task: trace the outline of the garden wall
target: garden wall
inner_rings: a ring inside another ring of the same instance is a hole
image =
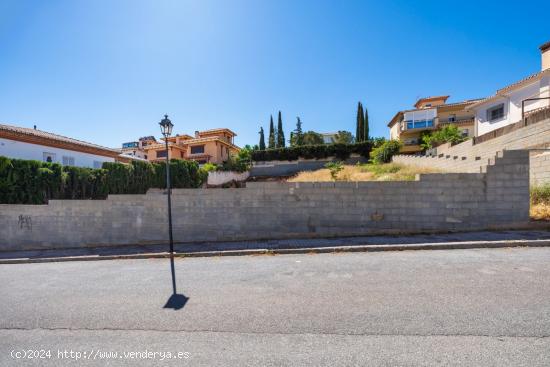
[[[208,173],[207,184],[211,186],[218,186],[234,181],[246,181],[250,175],[249,171],[244,172],[224,171],[212,171]]]
[[[472,139],[453,146],[447,143],[437,147],[436,155],[430,156],[397,155],[392,158],[394,162],[429,168],[436,168],[448,172],[484,172],[488,164],[492,163],[499,152],[506,150],[531,149],[531,184],[535,185],[545,183],[550,183],[550,160],[545,149],[550,149],[550,118],[513,131],[507,134],[474,145]]]
[[[174,238],[177,242],[343,236],[383,233],[410,233],[432,231],[467,230],[482,230],[492,228],[514,228],[526,224],[529,219],[529,176],[528,151],[506,151],[486,173],[469,174],[465,173],[420,175],[418,181],[389,182],[259,183],[248,183],[246,188],[224,189],[179,189],[173,191]],[[53,200],[47,205],[0,205],[0,250],[81,247],[102,245],[159,243],[166,241],[167,225],[166,196],[162,190],[149,190],[148,195],[110,195],[108,200]]]

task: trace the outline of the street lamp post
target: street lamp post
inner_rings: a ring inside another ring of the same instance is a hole
[[[161,130],[161,132],[165,139],[166,155],[166,185],[167,189],[168,211],[169,233],[169,239],[170,253],[172,258],[174,253],[173,244],[172,221],[171,208],[171,195],[170,172],[169,150],[168,147],[168,137],[171,135],[173,126],[172,122],[168,119],[168,115],[165,114],[163,120],[159,123]]]
[[[170,167],[168,138],[171,136],[173,126],[172,122],[168,119],[168,115],[165,114],[163,119],[159,122],[161,132],[165,139],[166,157],[166,185],[167,189],[168,211],[169,236],[170,254],[170,260],[173,292],[166,304],[163,308],[170,308],[176,310],[182,309],[188,300],[189,299],[182,294],[177,294],[176,285],[174,259],[174,252],[173,241],[172,224],[171,201]]]

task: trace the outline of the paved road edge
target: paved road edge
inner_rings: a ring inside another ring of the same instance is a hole
[[[281,249],[230,250],[224,251],[191,252],[187,253],[181,252],[173,254],[176,257],[182,258],[191,257],[243,256],[250,255],[273,255],[296,254],[334,253],[355,252],[409,251],[410,250],[441,250],[464,249],[491,248],[534,247],[550,247],[550,240],[500,240],[498,241],[475,241],[407,244],[367,245],[340,246],[328,247],[312,247]],[[46,263],[51,262],[81,261],[120,260],[165,258],[169,258],[170,254],[166,252],[161,253],[147,253],[135,254],[94,256],[96,255],[38,258],[0,259],[0,264]]]

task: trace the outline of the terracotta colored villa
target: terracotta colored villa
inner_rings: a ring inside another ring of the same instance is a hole
[[[209,163],[221,164],[231,156],[239,152],[240,148],[234,144],[235,133],[226,127],[202,131],[196,131],[194,137],[186,134],[173,136],[168,138],[169,159],[177,159],[194,160],[200,164]],[[156,161],[166,159],[166,154],[165,141],[144,146],[145,155],[149,161]]]

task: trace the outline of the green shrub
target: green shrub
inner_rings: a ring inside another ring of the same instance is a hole
[[[386,139],[383,137],[376,137],[371,139],[372,141],[372,145],[373,149],[378,147],[382,145],[382,144],[386,142]]]
[[[325,163],[325,168],[329,169],[331,177],[335,182],[338,178],[338,174],[344,167],[342,162],[330,162],[326,164]]]
[[[393,156],[393,155],[397,154],[402,146],[401,142],[397,140],[390,140],[386,141],[378,147],[372,150],[370,157],[373,163],[377,164],[390,162]]]
[[[326,144],[293,146],[293,147],[262,150],[251,151],[251,159],[254,161],[270,161],[274,160],[291,161],[301,158],[308,159],[321,159],[329,157],[335,157],[341,160],[346,160],[353,153],[358,154],[364,157],[368,157],[371,150],[372,144],[370,141],[353,144],[339,144],[341,143],[325,145]]]
[[[543,184],[545,185],[535,186],[531,187],[530,193],[531,199],[531,203],[534,204],[550,204],[550,184]]]
[[[31,160],[10,159],[5,157],[0,157],[0,203],[19,204],[44,204],[50,199],[105,199],[108,194],[143,194],[151,187],[164,188],[166,183],[165,163],[152,163],[134,161],[130,164],[105,162],[102,169],[94,169],[82,167],[62,166],[57,163],[50,163]],[[172,160],[170,164],[171,170],[171,180],[173,188],[195,188],[200,187],[207,177],[207,172],[199,168],[196,162],[177,160]]]
[[[208,173],[208,172],[212,172],[217,170],[218,168],[216,164],[211,163],[207,163],[202,166],[202,168],[203,170]]]
[[[430,149],[438,145],[449,142],[453,144],[459,143],[468,139],[468,138],[463,136],[456,125],[446,125],[441,129],[431,132],[424,132],[421,137],[421,145],[423,149]]]
[[[171,188],[197,188],[201,186],[207,176],[206,172],[199,168],[198,163],[193,161],[177,160],[172,159],[170,162],[170,166]],[[154,163],[153,166],[155,172],[155,176],[151,187],[160,188],[166,188],[166,165],[165,161],[160,163]]]

